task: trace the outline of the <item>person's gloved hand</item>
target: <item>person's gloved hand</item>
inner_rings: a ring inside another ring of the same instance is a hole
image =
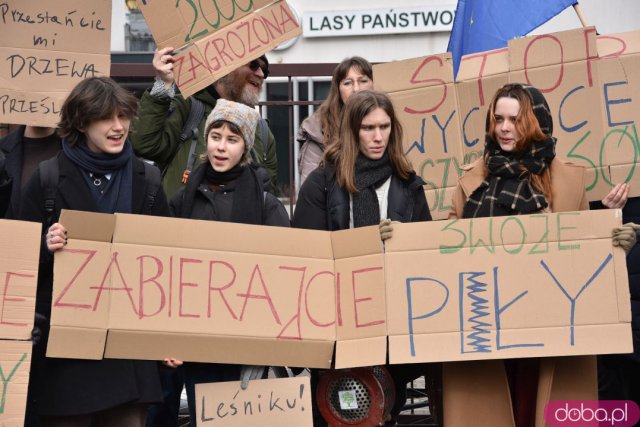
[[[640,225],[633,223],[627,223],[619,227],[615,227],[612,232],[612,241],[614,246],[619,246],[628,254],[635,244],[637,239],[636,233],[640,229]]]
[[[393,232],[393,228],[391,219],[384,219],[380,221],[379,226],[380,235],[381,239],[383,242],[387,240],[392,237]]]
[[[44,332],[47,328],[48,323],[48,319],[43,315],[36,312],[34,319],[34,326],[31,332],[32,345],[35,346],[39,345],[42,341],[46,340],[45,332]]]
[[[240,377],[241,383],[241,389],[246,390],[251,380],[261,379],[264,373],[266,367],[258,365],[244,365],[241,369]]]

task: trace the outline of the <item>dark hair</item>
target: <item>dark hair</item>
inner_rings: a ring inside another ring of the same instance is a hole
[[[339,90],[341,82],[345,79],[351,68],[352,68],[364,75],[373,80],[373,72],[371,63],[362,57],[356,56],[345,59],[335,68],[328,97],[319,108],[319,112],[321,123],[321,127],[323,134],[323,142],[325,146],[330,145],[335,138],[335,134],[339,126],[344,106]]]
[[[75,144],[84,138],[84,131],[92,122],[110,118],[115,114],[121,114],[131,121],[136,116],[137,108],[137,98],[113,80],[107,77],[93,77],[81,81],[74,87],[62,105],[58,133],[63,138],[70,144]]]
[[[391,123],[391,129],[388,144],[386,148],[394,173],[402,179],[407,179],[413,170],[410,164],[404,155],[402,147],[403,129],[396,115],[390,98],[383,92],[367,90],[362,90],[350,96],[347,101],[340,125],[336,143],[328,146],[322,159],[336,164],[336,178],[339,186],[353,193],[358,190],[355,184],[355,167],[356,159],[360,151],[360,142],[359,133],[363,119],[377,108],[381,108],[389,116]]]

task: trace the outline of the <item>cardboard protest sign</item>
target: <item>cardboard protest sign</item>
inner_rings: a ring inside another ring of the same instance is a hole
[[[264,427],[279,427],[285,425],[300,427],[313,427],[311,394],[309,377],[295,377],[291,378],[277,378],[251,381],[246,390],[241,390],[240,381],[196,384],[196,410],[198,426],[243,427],[257,426]]]
[[[0,236],[2,236],[0,248],[0,377],[2,384],[2,394],[0,398],[0,425],[22,425],[24,421],[32,346],[30,339],[33,326],[41,234],[41,224],[16,221],[0,220]]]
[[[107,215],[65,211],[60,220],[68,230],[69,240],[64,250],[55,254],[52,316],[48,355],[54,357],[162,359],[169,356],[191,361],[213,361],[231,363],[327,367],[331,365],[335,341],[348,341],[339,356],[345,364],[383,363],[386,355],[386,332],[384,321],[384,293],[381,248],[377,227],[362,228],[355,233],[357,245],[342,245],[339,251],[334,250],[336,236],[327,232],[129,215]],[[354,351],[361,339],[378,345],[364,357]],[[340,308],[336,308],[336,298],[345,302]],[[373,279],[376,285],[368,288]]]
[[[322,367],[368,366],[385,363],[388,337],[390,363],[398,363],[625,352],[631,351],[630,301],[623,250],[611,247],[611,229],[621,222],[619,210],[397,224],[383,254],[377,227],[330,232],[118,214],[114,215],[64,211],[61,219],[70,237],[64,250],[56,253],[49,357],[156,359],[172,357],[190,361]]]
[[[637,125],[640,121],[640,100],[636,94],[640,93],[640,31],[618,34],[597,36],[597,46],[599,59],[597,63],[597,68],[604,101],[604,107],[601,113],[605,131],[600,148],[601,155],[609,162],[609,174],[602,173],[601,178],[608,186],[623,182],[631,183],[630,196],[640,196],[640,175],[637,164],[640,157],[640,142]]]
[[[176,83],[184,96],[188,96],[200,90],[239,67],[269,51],[278,45],[300,34],[302,30],[286,1],[280,0],[239,1],[235,0],[214,0],[206,3],[198,2],[197,6],[192,2],[168,2],[142,1],[139,6],[158,46],[176,48],[178,53],[174,54]]]
[[[629,335],[630,301],[624,252],[612,246],[611,229],[621,223],[621,211],[601,211],[501,217],[426,223],[402,224],[394,228],[394,236],[386,244],[385,265],[387,292],[387,313],[390,362],[397,363],[469,360],[541,356],[574,355],[633,351]]]
[[[556,154],[588,170],[586,188],[589,200],[600,200],[619,182],[640,182],[637,165],[640,152],[640,144],[636,127],[640,100],[633,96],[639,87],[639,32],[597,36],[593,27],[510,40],[508,48],[463,56],[457,80],[454,84],[450,54],[433,55],[374,66],[376,88],[389,92],[405,131],[403,144],[405,152],[417,173],[423,178],[427,197],[434,219],[446,219],[450,208],[451,193],[463,171],[462,166],[481,157],[484,149],[486,115],[489,102],[498,88],[509,82],[527,83],[539,88],[544,94],[550,106],[554,124],[554,135],[557,139]],[[630,196],[640,196],[640,185],[632,185]]]
[[[61,106],[69,91],[82,79],[100,75],[109,75],[110,58],[111,4],[110,0],[97,0],[89,2],[80,2],[76,0],[62,0],[54,2],[44,2],[36,0],[6,0],[0,6],[0,122],[52,127],[57,125]]]

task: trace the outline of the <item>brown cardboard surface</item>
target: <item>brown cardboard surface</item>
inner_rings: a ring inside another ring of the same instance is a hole
[[[386,243],[385,264],[387,295],[387,325],[390,363],[424,362],[618,352],[625,353],[632,350],[629,319],[630,301],[623,252],[612,246],[610,236],[612,228],[621,222],[620,211],[594,211],[425,223],[399,224],[394,227],[394,237]]]
[[[41,235],[41,225],[37,223],[7,220],[0,220],[0,303],[0,375],[3,384],[0,402],[0,426],[23,426],[24,420],[32,346],[30,339],[33,327]]]
[[[557,142],[556,151],[558,156],[587,169],[585,187],[590,201],[601,200],[618,182],[632,182],[630,197],[640,196],[639,172],[640,146],[636,123],[640,120],[640,101],[633,94],[640,92],[640,31],[596,36],[594,27],[513,39],[507,48],[463,56],[456,83],[451,84],[447,54],[408,59],[374,66],[375,88],[389,92],[404,129],[403,147],[414,169],[425,181],[425,192],[434,219],[446,219],[449,213],[451,194],[463,172],[461,167],[481,157],[484,147],[486,114],[489,102],[498,88],[508,82],[527,83],[540,88],[550,105]]]
[[[597,58],[596,27],[586,27],[549,34],[544,34],[512,39],[508,42],[510,65],[510,71],[527,70],[559,64],[563,64]]]
[[[31,331],[33,327],[33,315],[35,308],[35,297],[37,285],[38,265],[38,259],[40,244],[40,224],[20,221],[0,220],[0,233],[2,244],[0,244],[0,339],[19,339],[26,340],[31,338]]]
[[[623,352],[631,351],[630,303],[624,255],[611,245],[610,230],[621,222],[620,210],[607,210],[394,225],[394,237],[388,241],[383,256],[377,226],[337,232],[328,232],[116,214],[112,243],[73,238],[76,224],[91,222],[80,213],[64,213],[64,223],[70,233],[67,247],[56,255],[50,355],[61,357],[98,357],[157,359],[173,357],[196,361],[330,367],[335,343],[335,367],[364,366],[385,363],[387,335],[390,363],[401,363]],[[84,339],[72,339],[76,330]],[[464,293],[459,292],[461,272]],[[187,245],[193,239],[196,249]],[[571,298],[575,301],[573,318]]]
[[[214,359],[221,363],[237,363],[241,359],[247,364],[278,366],[324,368],[331,366],[334,347],[333,341],[309,340],[276,340],[267,338],[234,336],[220,336],[205,334],[112,330],[108,333],[108,341],[104,354],[104,358],[124,358],[160,360],[169,357],[198,362],[207,362]],[[170,348],[168,342],[172,343]]]
[[[425,189],[437,192],[430,204],[431,212],[434,219],[442,219],[448,216],[451,197],[444,194],[448,191],[453,191],[461,172],[460,168],[465,161],[462,149],[460,126],[460,117],[458,113],[454,84],[431,86],[425,88],[389,93],[398,117],[403,126],[404,132],[403,147],[405,154],[418,174],[425,180]]]
[[[599,58],[615,57],[635,53],[640,53],[640,31],[630,31],[630,32],[607,34],[602,34],[597,36],[597,48]]]
[[[138,5],[157,44],[161,48],[170,46],[177,48],[209,35],[233,23],[239,19],[267,5],[274,3],[277,0],[254,0],[245,9],[235,1],[193,2],[164,2],[142,1]]]
[[[596,357],[592,356],[584,356],[580,357],[559,357],[540,360],[540,367],[536,413],[536,427],[543,427],[547,425],[544,419],[545,406],[552,400],[563,400],[592,401],[598,398],[597,366]]]
[[[479,80],[480,86],[483,78],[485,77],[507,73],[509,70],[509,57],[507,48],[501,48],[462,56],[460,65],[456,79],[456,81],[473,80]],[[490,96],[492,92],[488,92]]]
[[[3,385],[0,403],[0,425],[5,426],[22,426],[24,422],[29,376],[29,368],[31,360],[32,345],[31,341],[18,341],[0,340],[0,371],[2,374],[2,381]]]
[[[374,65],[375,81],[375,88],[382,91],[389,92],[418,89],[423,87],[436,86],[451,83],[453,82],[453,66],[451,53],[442,53],[444,54],[432,55],[387,63],[382,63]]]
[[[387,358],[386,331],[386,303],[384,279],[384,263],[378,227],[374,226],[348,230],[338,231],[331,234],[335,261],[337,303],[337,338],[335,368],[378,365],[385,363]],[[361,351],[366,348],[366,352]]]
[[[273,427],[279,427],[287,425],[298,427],[313,427],[311,395],[309,377],[296,377],[292,378],[279,378],[250,381],[246,390],[242,390],[239,382],[225,382],[196,384],[196,400],[197,426],[205,426],[244,427],[250,426]]]
[[[620,182],[627,182],[631,184],[629,197],[636,197],[640,195],[639,177],[637,165],[640,155],[637,124],[640,119],[640,102],[634,94],[640,90],[640,31],[598,37],[598,50],[602,59],[597,62],[597,71],[604,101],[601,112],[605,133],[600,145],[601,157],[606,158],[607,162],[604,167],[603,178],[609,187]]]
[[[260,360],[277,363],[278,354],[293,365],[329,367],[336,335],[336,310],[334,284],[334,265],[330,233],[190,220],[123,215],[99,215],[65,211],[61,219],[69,231],[69,244],[56,254],[50,347],[57,357],[75,357],[76,353],[96,355],[98,341],[81,340],[76,347],[69,345],[57,331],[67,328],[86,328],[91,335],[100,331],[105,337],[106,357],[135,357],[153,359],[166,357],[169,348],[181,353],[177,346],[166,346],[170,336],[180,342],[179,334],[194,334],[190,341],[202,343],[221,342],[224,352],[205,352],[196,349],[185,355],[186,360],[256,363]],[[148,344],[133,351],[125,337],[139,333],[136,342]],[[251,341],[265,343],[255,351],[246,351]],[[164,349],[159,357],[157,344],[164,342]],[[114,242],[103,242],[112,233]],[[94,224],[88,230],[81,229],[88,224]],[[377,235],[377,230],[364,230]],[[92,236],[98,240],[84,240]],[[192,241],[195,248],[187,246]]]
[[[84,3],[73,0],[63,0],[45,3],[35,0],[7,0],[2,4],[6,9],[5,18],[0,26],[0,56],[3,60],[0,64],[0,122],[46,126],[56,126],[59,119],[60,106],[70,90],[82,79],[98,75],[109,75],[110,59],[111,5],[110,0],[98,0]]]
[[[170,46],[181,50],[174,55],[176,83],[184,96],[189,96],[250,61],[271,50],[283,42],[301,34],[302,30],[286,1],[282,0],[278,1],[263,0],[251,3],[244,10],[233,1],[225,1],[221,7],[217,7],[217,2],[189,6],[185,3],[148,2],[141,9],[158,45],[162,47]],[[176,13],[182,19],[176,20]]]

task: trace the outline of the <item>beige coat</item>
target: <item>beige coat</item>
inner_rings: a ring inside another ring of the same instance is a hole
[[[588,210],[588,200],[586,196],[585,168],[568,162],[561,159],[555,158],[552,162],[550,167],[551,175],[552,203],[551,212],[564,212],[584,210]],[[484,179],[485,173],[484,160],[481,158],[470,164],[463,167],[465,173],[459,180],[453,197],[449,219],[462,218],[463,209],[467,199],[474,190],[479,187]]]
[[[507,379],[502,359],[455,363],[447,363],[443,364],[444,424],[448,427],[488,426],[493,427],[515,427]],[[536,407],[537,414],[535,422],[536,427],[541,427],[545,425],[543,414],[546,403],[552,400],[597,400],[596,356],[576,356],[574,357],[548,357],[540,359],[540,366]],[[585,190],[585,169],[581,167],[556,158],[551,162],[552,199],[551,212],[559,212],[588,210],[588,202]],[[481,184],[484,178],[484,164],[482,158],[464,168],[465,172],[459,181],[454,194],[449,219],[461,218],[465,202],[470,194]]]

